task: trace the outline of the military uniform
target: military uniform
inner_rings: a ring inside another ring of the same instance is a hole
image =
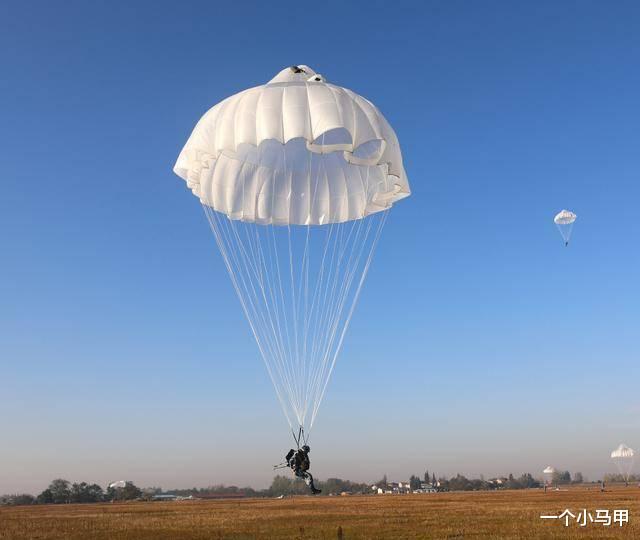
[[[296,477],[303,479],[305,483],[311,490],[314,495],[322,491],[315,487],[313,477],[308,471],[310,467],[310,460],[308,455],[309,451],[308,446],[306,451],[304,446],[296,451],[291,448],[285,457],[285,460],[290,468],[292,469]]]

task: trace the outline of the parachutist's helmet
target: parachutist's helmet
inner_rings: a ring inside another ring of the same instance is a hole
[[[310,447],[307,445],[305,445],[301,448],[305,453],[309,453],[310,451]]]

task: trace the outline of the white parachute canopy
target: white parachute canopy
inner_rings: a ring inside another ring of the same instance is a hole
[[[565,242],[565,246],[567,246],[569,242],[572,230],[573,225],[577,217],[575,213],[567,210],[563,210],[554,217],[554,222],[557,226],[563,239]]]
[[[122,480],[111,483],[108,487],[111,488],[122,488],[126,487],[126,481]]]
[[[551,466],[547,466],[543,471],[543,476],[544,474],[545,481],[548,485],[552,483],[556,470],[555,468]]]
[[[284,69],[268,83],[236,94],[216,105],[201,118],[179,156],[174,169],[201,202],[289,424],[294,431],[311,428],[337,358],[389,208],[410,193],[398,141],[390,125],[375,106],[352,91],[331,84],[305,65]],[[206,276],[200,276],[199,283],[207,283]]]
[[[626,483],[628,482],[634,462],[634,450],[624,444],[621,444],[611,452],[611,458],[614,462],[619,472],[623,477]]]

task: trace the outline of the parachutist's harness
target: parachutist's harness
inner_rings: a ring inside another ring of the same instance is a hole
[[[309,455],[310,449],[307,443],[307,438],[301,425],[297,434],[293,430],[292,433],[298,450],[290,449],[285,458],[285,462],[275,466],[273,470],[286,467],[291,468],[297,478],[303,479],[306,485],[310,488],[313,495],[321,493],[321,489],[316,488],[314,484],[314,480],[312,475],[309,471],[310,465]]]
[[[304,432],[304,428],[300,425],[297,435],[292,428],[292,433],[294,441],[295,441],[297,450],[299,451],[301,447],[308,444],[308,440]],[[290,462],[284,461],[279,464],[273,466],[273,470],[276,470],[286,468],[291,468]]]

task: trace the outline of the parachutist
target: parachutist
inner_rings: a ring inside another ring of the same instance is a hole
[[[305,483],[311,490],[314,495],[321,493],[321,490],[315,487],[313,477],[308,471],[310,467],[310,460],[308,455],[310,451],[310,447],[308,445],[304,445],[296,451],[291,448],[285,457],[285,461],[292,470],[296,477],[303,479]]]

